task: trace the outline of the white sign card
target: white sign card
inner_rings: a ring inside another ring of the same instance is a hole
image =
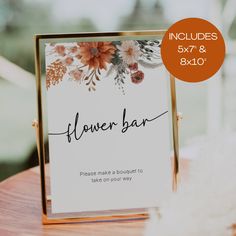
[[[102,41],[90,41],[50,43],[45,43],[46,67],[46,84],[47,94],[49,150],[52,206],[52,213],[64,213],[157,207],[171,192],[172,180],[170,153],[171,134],[170,129],[171,110],[169,106],[169,88],[168,77],[162,64],[160,56],[160,41],[152,39],[148,40],[134,40]]]

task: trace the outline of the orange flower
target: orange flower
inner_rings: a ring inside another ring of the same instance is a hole
[[[80,52],[81,62],[84,64],[89,66],[89,69],[93,68],[96,69],[106,69],[106,63],[110,63],[113,54],[115,53],[116,49],[112,43],[110,42],[81,42],[80,44],[79,42]]]
[[[83,71],[78,69],[75,69],[71,71],[70,70],[69,75],[74,79],[72,80],[79,81],[80,81],[83,75]]]
[[[66,57],[64,61],[65,65],[69,66],[70,65],[73,63],[74,59],[71,57]]]
[[[62,45],[56,45],[55,50],[55,52],[59,54],[61,56],[65,56],[65,47]]]

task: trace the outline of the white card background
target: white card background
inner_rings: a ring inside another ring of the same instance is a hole
[[[75,140],[72,135],[72,142],[68,143],[66,135],[49,135],[49,149],[52,204],[52,212],[57,213],[123,209],[154,207],[158,206],[162,200],[170,195],[171,187],[170,140],[171,140],[169,122],[171,110],[168,106],[168,78],[162,66],[154,69],[140,67],[145,75],[144,80],[139,84],[133,84],[127,76],[125,83],[125,96],[114,83],[114,75],[102,76],[96,87],[96,91],[89,92],[87,87],[82,84],[68,80],[69,76],[56,85],[49,88],[47,92],[48,120],[49,133],[65,132],[69,123],[74,124],[75,114],[79,112],[78,130],[82,129],[83,125],[107,122],[115,122],[119,124],[111,130],[84,133],[80,140]],[[121,133],[123,108],[126,108],[126,120],[130,122],[135,119],[139,122],[146,118],[151,119],[168,110],[169,112],[159,118],[138,128],[134,127],[129,128],[125,133]],[[100,171],[111,171],[110,175],[80,176],[81,172],[98,172]],[[117,170],[120,171],[133,170],[133,174],[117,174]],[[102,182],[92,182],[92,178],[102,179]],[[51,62],[52,57],[48,56],[46,60],[47,65]],[[117,177],[119,181],[110,181]],[[132,179],[127,180],[127,176]]]

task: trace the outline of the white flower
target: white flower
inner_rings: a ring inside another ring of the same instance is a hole
[[[122,57],[123,61],[129,65],[134,63],[138,60],[141,53],[139,47],[135,42],[135,41],[130,40],[128,41],[123,41],[121,45],[117,45],[117,47],[119,50],[119,55]]]

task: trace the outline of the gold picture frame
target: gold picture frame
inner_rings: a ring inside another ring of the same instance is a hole
[[[51,201],[50,196],[50,190],[47,189],[48,185],[46,159],[44,128],[43,100],[42,89],[42,77],[41,79],[43,65],[41,55],[41,43],[46,40],[57,40],[98,37],[101,38],[114,38],[114,39],[126,37],[136,37],[140,38],[147,37],[163,37],[165,30],[158,30],[156,31],[132,31],[116,32],[94,33],[82,33],[60,34],[45,34],[35,35],[34,39],[35,47],[35,67],[36,77],[37,99],[37,106],[38,118],[32,123],[36,130],[37,147],[40,167],[42,211],[42,223],[45,224],[72,223],[70,222],[95,222],[102,221],[125,220],[143,219],[148,217],[147,211],[144,209],[135,209],[135,211],[129,210],[98,212],[91,212],[88,214],[73,213],[69,214],[50,214],[50,205]],[[179,170],[179,152],[177,114],[175,80],[175,78],[170,74],[170,91],[172,115],[173,148],[174,152],[173,159],[173,191],[175,191],[177,187],[177,177]]]

